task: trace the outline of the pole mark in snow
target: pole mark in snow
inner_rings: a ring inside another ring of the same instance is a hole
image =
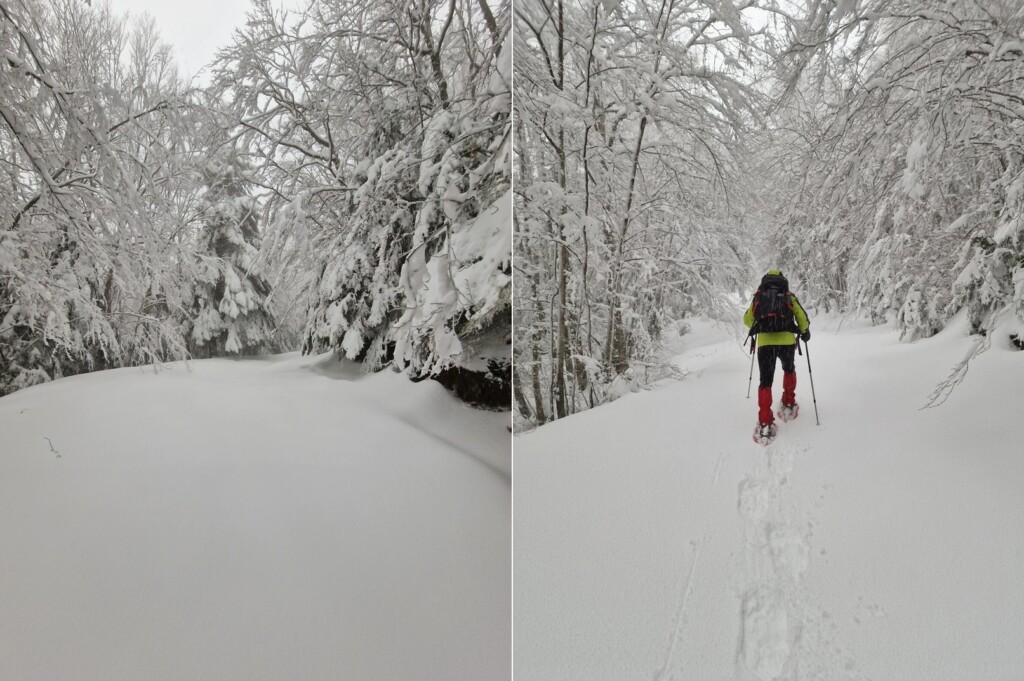
[[[712,482],[712,486],[717,485],[724,460],[724,452],[719,454],[714,472]]]
[[[655,674],[655,681],[663,681],[671,665],[677,644],[682,637],[682,632],[685,620],[685,613],[692,594],[695,574],[700,557],[702,548],[707,539],[706,535],[692,542],[694,553],[685,585],[682,591],[674,621],[674,624],[664,664]]]

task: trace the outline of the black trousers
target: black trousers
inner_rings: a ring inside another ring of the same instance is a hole
[[[795,355],[796,347],[795,343],[788,345],[770,345],[758,347],[758,361],[760,376],[760,387],[772,387],[775,372],[776,360],[781,360],[783,372],[795,372]]]

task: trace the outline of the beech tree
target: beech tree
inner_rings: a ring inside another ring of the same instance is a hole
[[[765,97],[752,83],[748,72],[762,70],[769,45],[764,27],[755,24],[753,10],[774,9],[775,2],[696,2],[685,0],[643,3],[553,0],[530,0],[516,4],[516,209],[514,229],[516,253],[517,405],[518,412],[538,424],[611,399],[639,383],[654,359],[660,336],[689,314],[725,310],[727,297],[745,280],[752,259],[744,221],[745,203],[735,191],[747,160],[741,132],[755,121]]]
[[[174,141],[183,135],[177,114],[184,95],[165,46],[161,46],[150,23],[130,27],[103,5],[94,8],[69,0],[3,0],[0,4],[0,174],[5,200],[0,203],[0,393],[68,374],[185,356],[186,350],[175,318],[163,311],[184,305],[179,243],[169,239],[181,214],[169,197],[185,178],[179,158],[185,150]]]
[[[967,1],[903,0],[811,4],[788,56],[788,114],[807,121],[806,134],[786,136],[801,178],[789,183],[787,218],[777,231],[785,258],[803,271],[816,297],[833,299],[841,309],[865,311],[878,321],[893,319],[907,339],[933,335],[959,310],[966,310],[973,332],[987,333],[1008,310],[1024,320],[1021,219],[1024,181],[1022,119],[1024,104],[1017,87],[1024,75],[1024,19],[1018,3],[1008,0]]]

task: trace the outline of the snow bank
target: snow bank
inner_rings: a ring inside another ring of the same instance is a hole
[[[470,410],[431,380],[416,384],[389,372],[365,376],[351,363],[290,355],[267,360],[207,360],[159,371],[128,369],[76,376],[0,398],[0,678],[21,680],[336,679],[508,679],[510,666],[510,457],[506,415]]]

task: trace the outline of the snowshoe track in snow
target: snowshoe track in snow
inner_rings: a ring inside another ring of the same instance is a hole
[[[808,678],[855,679],[855,667],[845,651],[831,644],[834,628],[827,615],[810,603],[803,585],[803,579],[810,566],[810,536],[812,523],[801,526],[786,490],[798,451],[773,446],[766,449],[757,471],[744,478],[739,485],[737,509],[744,521],[744,545],[740,560],[738,595],[741,603],[735,678],[745,681],[794,680]]]
[[[792,466],[792,454],[787,450],[774,448],[767,450],[764,460],[765,471],[747,476],[739,485],[738,511],[744,520],[745,544],[743,554],[745,584],[740,595],[741,617],[738,646],[738,664],[741,678],[769,681],[780,677],[791,655],[792,647],[791,632],[798,631],[798,621],[791,622],[789,610],[790,592],[799,587],[799,578],[806,566],[788,564],[794,554],[799,554],[801,542],[806,547],[804,539],[790,530],[783,521],[782,493]]]

